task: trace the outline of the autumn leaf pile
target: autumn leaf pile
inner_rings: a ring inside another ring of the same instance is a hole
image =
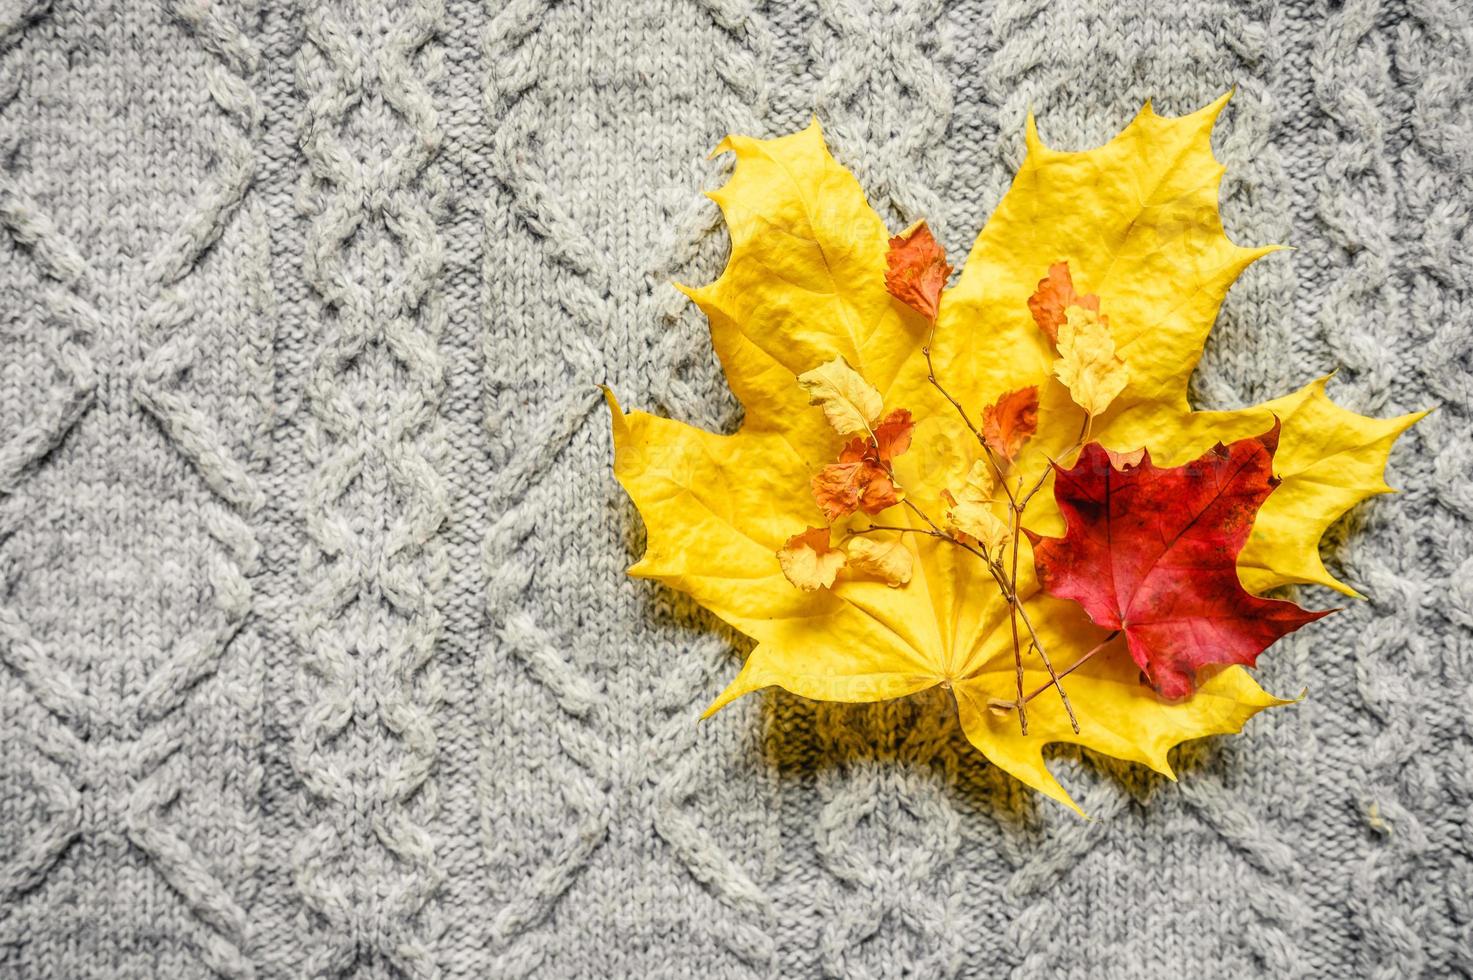
[[[952,691],[966,736],[993,763],[1055,799],[1074,805],[1043,763],[1047,743],[1071,742],[1172,775],[1168,751],[1183,740],[1238,730],[1258,710],[1284,702],[1263,691],[1245,669],[1278,638],[1324,615],[1261,593],[1290,583],[1313,583],[1356,594],[1329,574],[1317,553],[1320,536],[1351,505],[1388,489],[1381,475],[1392,443],[1418,416],[1379,420],[1350,413],[1328,399],[1324,377],[1267,404],[1237,411],[1193,412],[1186,387],[1226,291],[1244,268],[1276,247],[1241,248],[1224,236],[1216,204],[1222,168],[1211,155],[1210,131],[1227,98],[1183,118],[1161,118],[1148,106],[1107,145],[1082,153],[1049,149],[1028,120],[1026,160],[950,288],[947,256],[923,222],[892,237],[851,174],[830,157],[818,125],[773,141],[731,136],[717,150],[736,154],[733,177],[713,195],[731,231],[731,260],[716,283],[684,290],[701,308],[745,421],[736,435],[716,434],[611,404],[616,471],[648,527],[648,550],[630,572],[684,591],[757,642],[741,671],[707,714],[756,689],[774,685],[811,699],[865,703],[943,686]]]

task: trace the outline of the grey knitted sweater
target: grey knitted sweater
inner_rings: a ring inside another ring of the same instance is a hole
[[[0,0],[0,977],[1440,977],[1473,975],[1473,450],[1473,14],[1457,0],[1126,0],[828,0],[760,5],[741,0]],[[1028,107],[1052,145],[1086,147],[1112,135],[1148,96],[1166,113],[1193,109],[1237,85],[1216,136],[1231,236],[1298,246],[1254,265],[1230,294],[1193,388],[1202,407],[1253,403],[1336,367],[1335,398],[1369,415],[1440,406],[1398,445],[1388,477],[1406,492],[1358,507],[1326,544],[1331,567],[1371,597],[1274,647],[1259,674],[1270,690],[1309,698],[1256,718],[1242,736],[1183,747],[1177,785],[1094,755],[1058,749],[1052,765],[1094,818],[1086,823],[1001,775],[968,747],[942,698],[849,708],[765,692],[699,725],[698,712],[737,670],[745,645],[682,596],[622,574],[643,546],[641,523],[611,475],[609,435],[595,383],[611,382],[630,405],[729,431],[738,420],[699,314],[668,282],[713,279],[727,248],[717,209],[700,194],[724,176],[704,155],[728,131],[777,136],[820,114],[832,146],[894,229],[922,215],[961,257],[1020,163]]]

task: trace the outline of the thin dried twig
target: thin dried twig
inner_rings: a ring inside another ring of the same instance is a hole
[[[961,403],[941,383],[936,374],[932,354],[937,325],[937,318],[931,318],[928,336],[922,350],[927,366],[929,383],[949,402],[980,445],[1007,497],[1012,518],[1010,566],[1006,570],[1000,561],[944,530],[911,500],[903,500],[908,508],[926,522],[930,530],[877,525],[850,533],[864,533],[871,530],[888,530],[921,533],[951,542],[983,559],[1009,606],[1009,621],[1012,634],[1017,696],[1011,706],[1018,710],[1022,734],[1028,734],[1026,703],[1047,687],[1056,688],[1076,734],[1080,731],[1076,713],[1060,680],[1097,651],[1091,651],[1064,672],[1057,672],[1017,593],[1020,536],[1023,515],[1028,505],[1044,484],[1053,468],[1048,466],[1030,490],[1022,495],[1021,477],[1017,493],[1007,482],[1005,469]],[[1030,648],[1037,651],[1050,677],[1050,684],[1025,697],[1023,654],[1018,623],[1020,617],[1030,638]],[[1066,459],[1086,443],[1093,419],[1086,415],[1079,437],[1063,455]],[[895,482],[893,468],[886,466],[889,477]]]
[[[936,375],[931,350],[938,322],[933,317],[926,343],[922,348],[928,370],[928,381],[953,406],[964,423],[980,444],[1000,484],[1008,495],[1009,505],[1016,515],[1017,503],[1006,481],[1003,469],[992,450],[962,405],[940,382]],[[1022,734],[1028,734],[1026,703],[1023,693],[1024,671],[1020,641],[1017,623],[1017,602],[1010,598],[1009,616],[1012,633],[1017,692],[1017,706]],[[998,581],[1007,595],[1015,596],[1015,589]],[[994,570],[994,578],[999,576]]]
[[[1112,632],[1103,640],[1089,651],[1082,655],[1072,664],[1057,675],[1059,679],[1067,676],[1082,666],[1104,649],[1120,635],[1120,630]],[[1025,703],[1031,701],[1052,687],[1056,686],[1057,680],[1052,678],[1049,682],[1044,683],[1026,696]],[[999,699],[989,699],[989,707],[1001,710],[1011,710],[1017,706],[1013,702]]]

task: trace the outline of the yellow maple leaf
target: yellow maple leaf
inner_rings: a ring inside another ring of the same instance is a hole
[[[732,135],[717,148],[737,155],[731,180],[713,194],[731,231],[731,258],[719,280],[685,291],[705,313],[731,388],[746,408],[742,428],[728,437],[639,412],[624,414],[610,392],[616,472],[647,524],[648,550],[630,572],[681,589],[757,642],[742,670],[706,714],[751,691],[774,685],[815,700],[866,702],[908,695],[942,683],[953,689],[967,737],[996,765],[1055,799],[1074,805],[1045,766],[1042,751],[1049,742],[1068,741],[1170,774],[1169,749],[1183,740],[1238,730],[1256,711],[1283,702],[1265,693],[1240,666],[1216,671],[1187,699],[1167,703],[1139,682],[1138,669],[1119,643],[1092,657],[1065,679],[1081,728],[1076,734],[1057,696],[1030,701],[1026,735],[1005,705],[1018,693],[1008,609],[980,559],[926,532],[918,513],[945,510],[940,488],[969,471],[978,449],[972,433],[928,380],[928,317],[886,292],[888,232],[851,174],[829,156],[817,120],[802,132],[768,141]],[[1355,502],[1387,489],[1381,475],[1392,441],[1419,416],[1375,421],[1332,404],[1321,380],[1274,402],[1237,412],[1192,412],[1186,386],[1227,289],[1247,265],[1276,247],[1237,247],[1224,235],[1215,202],[1222,169],[1211,154],[1209,133],[1227,97],[1181,119],[1157,116],[1149,105],[1109,144],[1081,153],[1045,147],[1028,119],[1027,159],[968,256],[957,285],[942,295],[931,351],[936,373],[963,406],[982,406],[1027,385],[1039,387],[1038,429],[1009,476],[1024,486],[1049,478],[1046,459],[1066,457],[1077,445],[1085,414],[1055,377],[1054,347],[1028,307],[1040,279],[1064,261],[1093,309],[1107,311],[1114,354],[1128,366],[1124,384],[1092,423],[1093,436],[1113,451],[1149,447],[1158,464],[1173,465],[1283,420],[1275,471],[1284,481],[1263,506],[1238,564],[1244,585],[1256,591],[1288,582],[1315,582],[1350,591],[1327,574],[1316,550],[1323,531]],[[842,443],[796,379],[838,358],[859,374],[886,405],[908,408],[917,420],[911,450],[893,463],[908,506],[885,510],[884,522],[915,529],[911,581],[898,589],[859,576],[810,593],[791,586],[775,556],[795,530],[823,522],[808,483]],[[1016,586],[1056,664],[1072,664],[1107,636],[1073,604],[1038,594],[1026,541]],[[1062,533],[1062,520],[1046,484],[1025,512],[1026,527],[1048,536]],[[1024,672],[1030,689],[1049,680],[1035,657]]]

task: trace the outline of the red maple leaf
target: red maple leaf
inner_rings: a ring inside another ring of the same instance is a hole
[[[1135,466],[1096,443],[1085,447],[1072,470],[1056,466],[1055,497],[1067,524],[1064,538],[1042,538],[1030,533],[1040,585],[1050,595],[1077,601],[1097,625],[1124,632],[1132,657],[1161,695],[1176,699],[1192,692],[1197,668],[1210,664],[1255,664],[1258,654],[1280,637],[1328,613],[1308,611],[1291,602],[1254,596],[1241,587],[1235,561],[1248,537],[1259,508],[1279,481],[1271,473],[1280,428],[1277,422],[1262,435],[1215,447],[1198,459],[1175,468],[1156,467],[1145,452]]]

